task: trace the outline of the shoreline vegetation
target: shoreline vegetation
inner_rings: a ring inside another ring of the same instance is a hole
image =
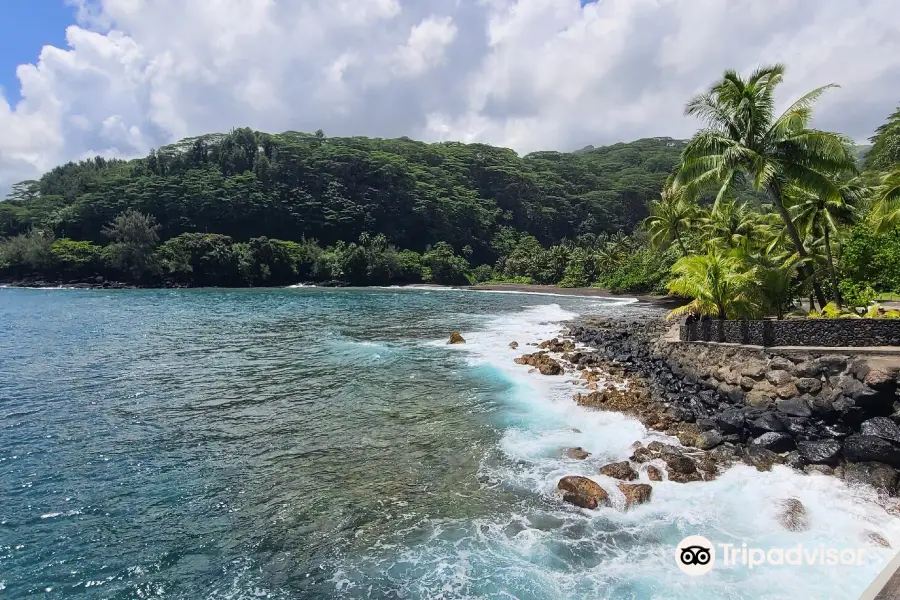
[[[900,107],[877,130],[870,148],[858,148],[845,135],[813,128],[813,106],[834,84],[811,90],[777,113],[786,67],[779,64],[761,67],[745,76],[730,70],[685,105],[685,114],[702,122],[692,139],[651,138],[572,152],[535,152],[521,157],[511,150],[479,144],[417,142],[409,139],[329,138],[323,132],[270,134],[243,129],[186,139],[131,161],[97,158],[56,167],[38,180],[20,182],[0,207],[0,280],[10,283],[47,281],[80,286],[129,287],[281,287],[303,282],[324,286],[406,285],[410,284],[544,286],[642,296],[675,295],[689,300],[669,315],[732,319],[885,316],[871,301],[900,294],[900,113]]]

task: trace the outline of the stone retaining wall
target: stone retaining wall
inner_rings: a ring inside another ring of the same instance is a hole
[[[900,346],[900,319],[798,319],[747,321],[714,319],[681,325],[679,335],[680,341],[722,342],[769,347],[774,346],[864,347],[876,346]]]

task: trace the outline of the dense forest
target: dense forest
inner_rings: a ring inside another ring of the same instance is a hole
[[[705,124],[690,140],[653,138],[572,152],[537,152],[521,157],[511,150],[478,144],[416,142],[409,139],[329,138],[323,132],[270,134],[241,129],[184,140],[132,161],[95,159],[58,166],[38,180],[18,183],[0,209],[0,279],[9,282],[117,282],[148,286],[272,286],[303,282],[351,285],[428,282],[458,284],[494,281],[604,287],[615,291],[673,293],[695,299],[688,311],[721,315],[782,314],[796,297],[807,297],[821,309],[840,310],[842,304],[861,305],[878,295],[900,292],[900,111],[891,114],[864,148],[839,135],[810,128],[813,104],[830,86],[811,91],[777,117],[774,107],[785,67],[774,64],[744,78],[730,71],[686,105],[686,113]]]
[[[422,268],[415,268],[412,252],[423,258],[437,253],[454,258],[457,269],[449,281],[426,271],[424,281],[464,283],[472,265],[490,265],[478,271],[482,278],[504,277],[506,259],[558,244],[573,250],[611,243],[611,252],[623,252],[622,232],[631,232],[648,214],[648,206],[678,162],[684,142],[660,137],[571,153],[539,152],[520,157],[511,150],[478,144],[416,142],[408,139],[328,138],[321,132],[270,135],[241,128],[230,133],[201,136],[159,149],[143,159],[123,161],[98,158],[57,167],[36,181],[21,182],[0,206],[0,236],[45,246],[45,259],[29,262],[6,251],[5,272],[7,279],[37,275],[71,281],[97,274],[153,285],[166,281],[204,285],[275,285],[303,280],[343,280],[350,283],[423,280]],[[144,215],[160,246],[141,269],[110,256],[100,246],[121,244],[109,226],[127,211],[133,226]],[[299,262],[295,268],[274,268],[275,276],[247,278],[236,265],[252,262],[257,269],[262,255],[276,250]],[[566,266],[547,264],[507,275],[555,283]],[[225,276],[200,272],[198,261],[233,263]],[[370,259],[387,251],[389,266],[361,266],[362,254]],[[547,261],[559,263],[560,251]]]

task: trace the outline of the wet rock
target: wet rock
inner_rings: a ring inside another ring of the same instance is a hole
[[[746,447],[743,457],[744,461],[751,466],[755,467],[759,471],[770,471],[773,465],[780,463],[780,457],[772,451],[758,445],[751,445]]]
[[[749,428],[754,434],[759,435],[769,432],[781,432],[785,430],[783,423],[776,417],[774,413],[766,412],[761,416],[748,424]]]
[[[630,459],[630,460],[634,462],[641,463],[646,462],[650,460],[654,457],[654,453],[645,447],[640,447],[635,449]]]
[[[716,430],[709,430],[701,433],[695,437],[695,446],[702,450],[709,450],[721,444],[723,441],[722,435]]]
[[[518,342],[514,341],[509,344],[509,348],[515,350],[516,348],[517,350],[519,346]]]
[[[803,394],[809,393],[810,394],[817,394],[822,388],[822,381],[816,378],[799,378],[794,382],[798,391]]]
[[[580,460],[587,459],[591,454],[580,447],[575,447],[573,448],[568,448],[566,451],[566,456],[571,459]]]
[[[662,457],[667,466],[668,480],[683,483],[694,481],[698,481],[702,479],[693,460],[683,455],[667,455]]]
[[[800,454],[799,452],[795,450],[787,453],[784,458],[784,464],[789,467],[798,470],[802,470],[806,466],[807,462]]]
[[[619,483],[618,487],[625,497],[625,506],[626,510],[632,506],[645,503],[650,500],[652,492],[652,487],[648,484],[638,483],[640,484],[633,484]]]
[[[888,465],[876,462],[860,462],[858,463],[846,463],[843,467],[843,477],[845,481],[852,483],[866,484],[871,486],[890,495],[895,495],[897,490],[898,474],[894,468]]]
[[[555,337],[554,339],[542,342],[539,344],[539,348],[547,350],[551,352],[560,353],[573,351],[575,347],[574,343],[570,341],[561,341]]]
[[[716,420],[721,431],[726,434],[735,433],[739,433],[742,431],[744,424],[744,416],[741,412],[731,409],[722,412],[717,416]]]
[[[622,461],[620,462],[608,464],[600,468],[599,472],[604,475],[617,479],[628,481],[637,479],[638,475],[636,471],[633,469],[628,461]]]
[[[595,482],[585,477],[579,476],[566,476],[559,480],[557,488],[563,493],[563,501],[573,504],[582,508],[595,509],[599,507],[608,505],[608,495],[606,491]]]
[[[646,470],[647,475],[649,480],[654,481],[663,481],[662,473],[657,467],[653,465],[649,465]]]
[[[559,363],[548,356],[546,353],[540,352],[534,354],[524,355],[515,359],[516,363],[522,365],[529,365],[537,369],[542,375],[559,375],[563,373],[563,369]]]
[[[878,437],[895,443],[900,444],[900,428],[890,419],[886,417],[875,417],[862,423],[859,434]]]
[[[788,452],[794,449],[795,445],[794,439],[788,434],[780,432],[767,432],[752,441],[753,445],[761,447],[776,453]]]
[[[736,451],[735,447],[729,444],[722,444],[708,452],[708,457],[717,462],[723,464],[728,464],[732,462],[736,459]]]
[[[803,400],[795,398],[790,399],[784,399],[776,401],[776,410],[781,413],[791,416],[804,417],[810,417],[812,412],[808,405]]]
[[[804,506],[796,497],[779,501],[777,519],[780,524],[786,529],[793,532],[804,531],[809,528],[809,520]]]
[[[888,541],[885,537],[878,533],[870,530],[868,530],[863,532],[862,539],[872,544],[872,545],[884,548],[892,548],[891,544]]]
[[[793,378],[789,372],[785,370],[771,370],[766,373],[766,380],[777,388],[777,387],[785,385],[792,382]]]
[[[807,462],[815,464],[824,464],[833,465],[837,464],[842,448],[841,443],[835,440],[822,440],[820,441],[801,441],[797,443],[797,449],[800,454]]]
[[[844,455],[847,460],[853,462],[862,462],[873,461],[887,464],[895,467],[900,465],[900,450],[882,438],[870,435],[850,435],[844,442]]]
[[[454,331],[451,334],[447,344],[464,344],[465,340],[459,332]]]
[[[822,464],[810,464],[805,466],[803,470],[808,474],[817,474],[826,475],[830,476],[834,474],[834,469],[828,465]]]

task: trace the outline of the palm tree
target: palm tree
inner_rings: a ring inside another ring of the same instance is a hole
[[[837,134],[811,129],[812,106],[833,84],[817,88],[804,95],[776,118],[774,92],[783,79],[785,66],[778,64],[759,68],[746,79],[733,71],[728,71],[708,91],[693,98],[686,106],[685,114],[702,119],[707,124],[689,142],[683,151],[682,162],[675,183],[696,190],[717,186],[716,205],[726,197],[735,184],[748,178],[755,189],[767,193],[784,223],[789,237],[801,258],[806,258],[807,251],[787,209],[783,191],[787,185],[794,185],[827,198],[835,198],[841,194],[831,175],[856,172],[856,160],[849,140]],[[817,281],[813,278],[817,299],[824,305],[825,298]]]
[[[777,256],[767,253],[761,253],[753,257],[753,262],[755,269],[755,284],[759,301],[766,314],[775,313],[779,320],[784,318],[785,307],[790,304],[794,296],[797,272],[802,261],[796,253],[787,257]]]
[[[895,226],[900,224],[900,168],[898,168],[883,177],[881,184],[876,190],[876,201],[871,215],[878,232],[883,233]]]
[[[676,242],[683,256],[687,256],[688,253],[681,236],[683,231],[689,229],[695,214],[696,206],[668,184],[660,193],[660,199],[652,202],[650,208],[650,215],[645,221],[645,225],[650,236],[650,242],[652,247],[665,250],[672,242]]]
[[[687,314],[697,314],[707,316],[715,316],[721,319],[749,316],[756,313],[758,308],[754,302],[751,286],[756,272],[752,269],[747,269],[738,258],[731,254],[727,254],[716,248],[710,248],[707,254],[686,256],[678,260],[672,268],[674,278],[669,284],[670,293],[693,299],[690,303],[669,313],[668,318],[678,317]]]
[[[708,215],[700,220],[706,232],[708,243],[717,244],[727,249],[742,248],[748,248],[753,244],[763,238],[764,224],[760,214],[750,209],[747,202],[739,203],[733,200],[719,202]]]
[[[831,236],[840,234],[839,226],[851,223],[855,216],[854,207],[863,196],[865,188],[855,179],[850,181],[839,183],[840,193],[837,197],[819,196],[797,187],[791,186],[784,193],[794,201],[791,210],[794,223],[797,228],[811,236],[821,236],[823,242],[825,258],[832,287],[833,301],[839,308],[841,304],[839,283],[832,250]]]

